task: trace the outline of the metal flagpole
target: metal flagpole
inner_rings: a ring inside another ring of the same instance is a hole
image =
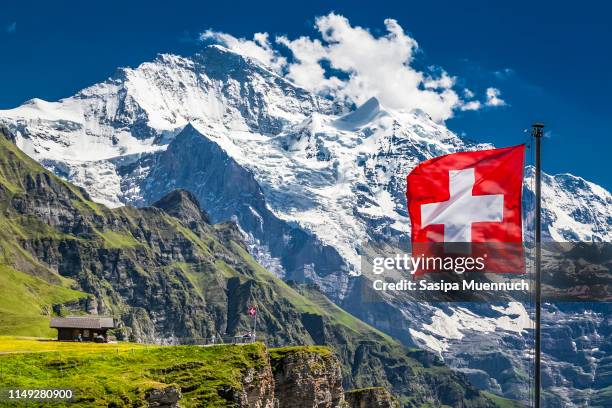
[[[534,365],[535,377],[535,397],[535,407],[540,408],[541,398],[541,140],[543,136],[543,132],[544,124],[535,122],[532,126],[532,135],[535,140],[535,217],[535,361]]]
[[[256,313],[253,317],[254,321],[253,322],[253,335],[252,337],[254,343],[256,340],[256,324],[257,320],[255,319],[257,318]]]
[[[249,306],[248,310],[248,314],[253,318],[253,329],[252,334],[250,338],[252,342],[254,342],[256,338],[256,322],[257,308],[254,306]]]

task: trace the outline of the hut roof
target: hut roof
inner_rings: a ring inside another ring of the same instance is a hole
[[[103,329],[114,328],[114,321],[112,317],[77,316],[61,317],[56,317],[52,318],[50,324],[50,328],[71,328],[94,329]]]

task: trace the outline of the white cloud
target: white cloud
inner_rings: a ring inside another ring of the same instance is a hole
[[[286,59],[278,54],[272,47],[269,41],[269,33],[254,33],[253,40],[249,40],[242,38],[237,38],[229,34],[208,30],[200,35],[200,40],[213,40],[222,43],[232,50],[244,55],[258,60],[276,70],[280,70],[286,63]]]
[[[400,25],[393,19],[385,19],[386,35],[376,37],[364,28],[351,26],[345,17],[332,13],[316,19],[315,27],[320,33],[322,40],[303,37],[291,41],[284,37],[279,38],[278,42],[288,47],[296,60],[288,65],[287,77],[299,85],[309,89],[328,92],[338,97],[345,98],[357,104],[361,104],[373,96],[377,97],[383,105],[390,108],[407,110],[420,109],[426,112],[435,120],[442,121],[452,116],[452,111],[461,104],[459,96],[451,88],[454,84],[454,79],[444,72],[437,77],[430,76],[410,66],[418,46],[417,42],[405,33]],[[336,77],[327,78],[321,65],[321,61],[327,61],[332,68],[344,73],[346,77],[341,79]]]
[[[201,35],[201,39],[211,39],[221,42],[231,49],[259,60],[298,85],[317,93],[326,94],[358,104],[363,103],[373,96],[378,98],[382,105],[391,109],[408,110],[421,109],[437,121],[443,121],[451,117],[456,110],[476,110],[484,106],[499,106],[505,104],[494,87],[487,89],[487,102],[471,100],[475,95],[469,90],[456,90],[456,79],[441,68],[434,67],[425,72],[413,66],[414,56],[418,49],[418,43],[406,33],[395,19],[384,20],[386,33],[377,37],[365,28],[350,25],[349,19],[334,13],[316,18],[315,26],[320,38],[304,36],[292,40],[282,35],[276,38],[276,44],[286,47],[293,57],[289,62],[270,44],[268,33],[257,33],[252,40],[234,37],[230,35],[209,30]],[[497,93],[489,95],[489,89],[494,89]],[[330,66],[331,71],[325,69]]]
[[[441,74],[437,78],[431,77],[427,78],[424,83],[424,87],[428,89],[448,89],[454,86],[456,81],[456,77],[451,77],[447,72],[442,70]]]
[[[501,93],[499,89],[491,87],[490,87],[486,89],[486,105],[489,106],[502,106],[506,105],[506,102],[501,98],[500,97]]]
[[[482,106],[481,102],[477,100],[472,100],[474,101],[469,101],[462,104],[460,108],[460,110],[465,111],[479,110]]]

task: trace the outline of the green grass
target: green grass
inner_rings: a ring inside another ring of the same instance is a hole
[[[523,408],[527,406],[518,401],[513,400],[502,397],[492,393],[483,391],[482,394],[487,398],[496,404],[499,408]]]
[[[317,354],[323,357],[328,357],[332,355],[332,351],[329,347],[325,346],[290,346],[286,347],[274,348],[269,349],[270,360],[279,360],[283,358],[287,355],[293,353],[299,353],[308,354],[310,353]]]
[[[34,337],[6,336],[2,335],[0,338],[0,355],[11,353],[29,353],[52,352],[65,352],[69,354],[77,356],[92,352],[116,352],[117,349],[121,351],[130,351],[135,348],[158,347],[139,343],[120,342],[115,344],[108,343],[76,342],[63,342],[45,338]]]
[[[104,245],[107,248],[130,248],[135,247],[141,245],[129,232],[122,233],[110,230],[101,232],[96,231],[99,236],[103,239]]]
[[[52,406],[142,406],[147,391],[175,385],[182,389],[181,407],[207,406],[212,408],[232,406],[220,394],[229,389],[242,390],[243,376],[249,368],[259,368],[267,364],[266,347],[259,343],[241,346],[225,345],[210,347],[188,346],[146,346],[129,343],[111,344],[67,343],[10,338],[0,339],[0,351],[5,343],[10,347],[38,349],[55,349],[55,351],[0,354],[1,382],[5,388],[69,388],[74,390],[74,402],[62,404],[58,403]],[[49,406],[41,403],[32,406]]]
[[[274,348],[269,350],[270,365],[275,373],[281,366],[286,366],[283,362],[287,357],[291,356],[295,358],[289,360],[292,362],[290,370],[296,372],[321,372],[337,361],[332,358],[333,352],[329,347],[321,346],[288,346],[290,347]]]
[[[0,265],[0,334],[5,334],[39,336],[53,336],[57,331],[48,327],[52,305],[76,300],[87,296],[85,293],[70,289],[63,286],[51,284],[43,280],[16,270],[6,265]]]

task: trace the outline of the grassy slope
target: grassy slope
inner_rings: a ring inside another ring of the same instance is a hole
[[[302,313],[308,313],[323,316],[329,319],[330,323],[341,325],[359,335],[379,340],[384,339],[395,344],[395,341],[381,332],[358,319],[341,309],[319,292],[314,290],[300,293],[283,281],[262,267],[241,247],[233,242],[234,251],[239,254],[253,269],[256,273],[255,278],[261,284],[269,287],[283,298],[288,300],[296,310]]]
[[[23,192],[22,175],[39,173],[41,167],[0,134],[0,183],[5,199],[0,202],[0,294],[0,334],[51,336],[56,332],[48,328],[48,323],[52,305],[77,300],[88,295],[82,292],[72,289],[74,282],[59,275],[40,263],[20,247],[16,239],[21,238],[43,236],[51,238],[59,238],[63,235],[33,217],[19,217],[15,219],[4,217],[9,198]],[[81,191],[74,187],[64,183],[77,197],[83,198]]]
[[[483,392],[484,395],[488,398],[493,401],[501,408],[523,408],[526,406],[525,405],[517,401],[508,399],[488,392]]]
[[[269,351],[271,361],[274,361],[282,359],[285,356],[290,353],[315,353],[325,357],[331,356],[332,352],[328,347],[322,346],[287,346],[289,347],[274,348]]]
[[[49,327],[49,315],[51,311],[51,305],[68,302],[86,296],[84,293],[70,289],[60,285],[53,285],[39,278],[31,276],[5,265],[0,265],[0,323],[0,335],[10,334],[15,335],[25,335],[47,337],[52,336],[57,332]]]
[[[147,346],[131,343],[107,344],[53,342],[11,337],[0,337],[0,382],[7,388],[17,387],[34,389],[47,388],[66,388],[74,390],[74,402],[54,405],[61,406],[140,406],[148,389],[161,389],[173,384],[177,385],[183,389],[182,407],[204,406],[213,408],[230,406],[218,393],[227,388],[241,389],[243,374],[247,368],[263,366],[268,360],[265,347],[260,345],[200,347],[196,346]],[[27,406],[50,406],[46,402]],[[7,403],[0,402],[0,406],[12,406]]]

